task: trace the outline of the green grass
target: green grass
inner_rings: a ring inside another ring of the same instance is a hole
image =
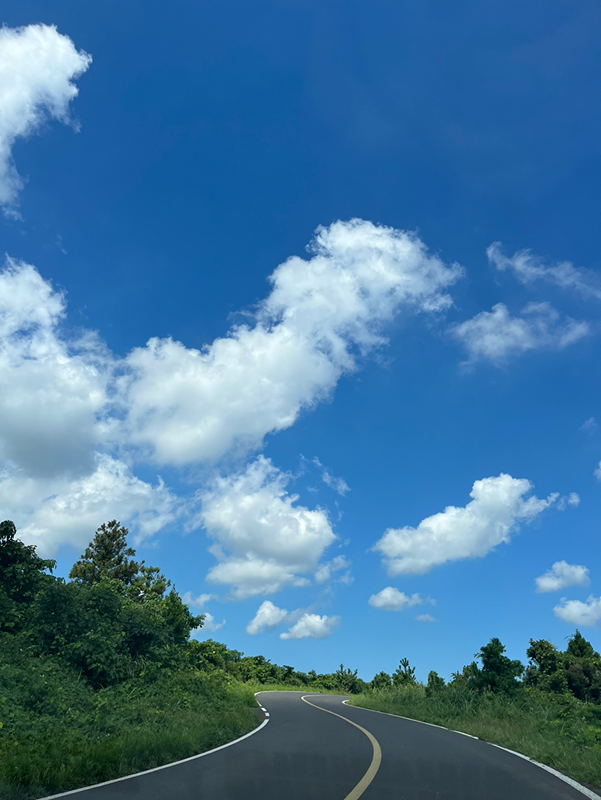
[[[449,687],[427,698],[423,685],[401,689],[377,691],[351,697],[349,704],[429,722],[468,733],[526,755],[594,788],[601,787],[601,707],[583,703],[570,696],[552,695],[529,689],[518,692],[513,696],[489,694],[483,695],[466,689]]]
[[[43,663],[35,667],[25,662],[22,676],[13,673],[9,694],[1,705],[2,728],[0,732],[0,799],[5,800],[28,800],[100,782],[158,766],[197,754],[232,740],[254,729],[259,721],[252,689],[217,673],[208,675],[197,672],[164,674],[143,685],[126,683],[94,693],[85,685]],[[19,677],[30,691],[20,692]]]

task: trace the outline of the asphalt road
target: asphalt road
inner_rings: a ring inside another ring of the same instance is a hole
[[[537,766],[482,741],[439,728],[342,704],[343,696],[305,694],[298,692],[264,692],[257,698],[268,713],[268,723],[255,733],[229,747],[171,766],[77,792],[83,800],[124,800],[137,797],[147,800],[359,800],[506,800],[583,800],[583,794]]]

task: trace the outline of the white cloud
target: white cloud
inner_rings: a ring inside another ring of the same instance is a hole
[[[217,598],[217,595],[206,593],[202,593],[195,598],[189,590],[181,596],[183,602],[193,608],[200,610],[210,601]]]
[[[327,486],[337,492],[339,495],[344,496],[351,489],[343,478],[334,476],[326,468],[322,475],[322,479]]]
[[[217,631],[223,627],[227,623],[224,618],[221,623],[216,623],[213,615],[209,613],[205,612],[203,625],[200,631],[204,631],[206,633],[213,633]]]
[[[307,638],[320,639],[324,638],[330,635],[333,629],[339,625],[340,621],[340,617],[305,613],[288,631],[280,634],[280,639],[303,639]]]
[[[474,499],[464,507],[449,506],[443,511],[425,519],[415,528],[408,526],[398,529],[388,529],[373,549],[380,552],[389,574],[393,576],[401,574],[423,574],[444,563],[467,558],[483,557],[500,543],[508,543],[512,532],[516,530],[520,522],[529,522],[557,500],[557,494],[552,494],[545,500],[533,496],[524,498],[534,488],[527,479],[514,479],[511,475],[502,474],[498,476],[475,481],[470,496]]]
[[[212,634],[224,627],[226,620],[224,619],[219,623],[216,622],[214,616],[208,612],[204,612],[204,618],[203,625],[194,629],[191,633],[191,638],[198,640],[200,640],[207,636],[207,634]]]
[[[597,430],[599,426],[595,418],[596,417],[590,417],[580,426],[580,430],[589,433],[593,433]]]
[[[339,582],[348,584],[352,582],[350,571],[350,562],[343,556],[337,556],[329,562],[324,563],[319,566],[315,573],[315,582],[319,584],[323,583],[330,579],[333,573],[339,572],[345,570],[344,574],[339,578]]]
[[[573,492],[568,495],[561,497],[557,503],[557,509],[563,511],[569,506],[573,507],[577,507],[580,503],[580,497],[577,493]]]
[[[432,616],[428,614],[422,614],[417,616],[416,615],[416,620],[421,622],[432,623],[437,622],[438,620]]]
[[[65,123],[69,123],[69,102],[78,95],[78,88],[71,82],[87,70],[92,60],[90,56],[82,51],[77,51],[69,38],[58,33],[55,26],[37,24],[15,29],[0,27],[0,110],[0,202],[7,217],[19,218],[17,207],[18,192],[23,188],[23,181],[16,171],[11,152],[16,138],[29,136],[41,127],[46,120],[55,119]]]
[[[160,480],[155,487],[137,478],[124,463],[105,456],[97,456],[96,469],[90,474],[78,479],[27,476],[22,470],[0,469],[0,505],[3,517],[14,520],[21,540],[36,545],[39,553],[45,556],[53,555],[61,544],[69,544],[82,549],[93,537],[94,532],[101,522],[114,518],[136,529],[135,542],[153,535],[178,517],[182,510],[182,504]]]
[[[557,591],[570,586],[585,586],[589,584],[590,580],[588,575],[589,571],[585,566],[577,565],[571,565],[564,561],[558,561],[553,564],[551,569],[541,576],[535,579],[537,593],[543,593]]]
[[[381,330],[402,310],[439,311],[449,307],[451,300],[443,291],[462,275],[460,267],[448,266],[429,254],[417,236],[357,219],[318,229],[309,260],[292,257],[278,267],[271,276],[272,292],[257,308],[254,327],[240,325],[199,352],[170,339],[151,339],[144,348],[135,348],[126,359],[131,372],[120,384],[130,440],[144,449],[156,462],[180,465],[218,458],[230,451],[258,448],[266,435],[292,426],[302,411],[331,395],[341,375],[357,368],[357,357],[385,343]]]
[[[404,307],[418,312],[444,309],[451,303],[444,290],[462,274],[458,267],[448,267],[427,252],[421,241],[412,235],[357,220],[319,230],[310,259],[291,258],[271,276],[272,292],[256,311],[254,327],[239,326],[201,352],[169,340],[155,340],[117,360],[93,331],[74,334],[65,327],[66,299],[30,265],[9,259],[0,275],[0,466],[5,493],[17,478],[29,490],[15,492],[9,506],[17,524],[39,539],[47,537],[50,551],[63,543],[80,542],[81,528],[68,509],[82,503],[90,510],[85,526],[95,513],[92,532],[108,513],[139,528],[138,536],[147,536],[182,511],[183,505],[160,481],[154,486],[135,477],[132,465],[152,460],[178,466],[220,458],[232,450],[260,446],[266,433],[291,426],[300,412],[328,395],[342,374],[356,369],[360,355],[383,343],[382,328]],[[306,585],[321,565],[323,550],[335,539],[325,512],[303,508],[284,492],[285,479],[268,462],[260,460],[241,475],[223,479],[204,492],[208,525],[220,563],[210,573],[215,583],[232,584],[238,597],[275,591],[286,585]],[[222,515],[233,514],[234,526]]]
[[[594,474],[597,479],[601,480],[601,461],[600,461],[597,467],[594,471]]]
[[[314,457],[312,462],[322,470],[322,479],[325,484],[340,495],[343,496],[351,489],[343,478],[334,476],[320,461],[318,457]]]
[[[368,601],[370,605],[376,608],[389,611],[400,611],[407,607],[412,607],[423,603],[423,600],[418,593],[408,596],[394,587],[386,587],[378,593],[371,596]]]
[[[335,539],[327,514],[321,509],[312,510],[296,505],[297,496],[287,494],[285,487],[289,477],[274,467],[269,459],[260,456],[242,472],[225,477],[217,477],[212,486],[200,495],[202,505],[201,520],[209,535],[217,541],[210,550],[221,562],[209,571],[207,578],[211,582],[233,586],[231,595],[238,599],[277,592],[288,585],[302,586],[310,583],[304,575],[316,571],[323,552]]]
[[[288,611],[274,605],[271,601],[268,600],[263,602],[257,611],[254,617],[248,624],[245,631],[250,635],[256,635],[266,629],[272,629],[286,619],[289,615]]]
[[[0,272],[0,460],[8,461],[34,475],[49,476],[66,472],[78,474],[92,470],[94,450],[106,436],[107,428],[102,418],[108,402],[107,386],[111,376],[112,362],[103,345],[90,333],[70,341],[60,337],[60,325],[65,314],[64,297],[45,282],[33,266],[7,259],[5,269]]]
[[[488,260],[500,271],[512,271],[518,281],[524,285],[528,285],[540,280],[554,284],[564,289],[574,289],[583,296],[601,299],[601,280],[598,274],[591,270],[576,267],[570,262],[561,262],[551,266],[545,266],[543,259],[536,256],[528,249],[518,251],[512,257],[508,258],[501,253],[501,242],[494,242],[487,250]]]
[[[560,350],[578,341],[590,333],[590,327],[588,323],[567,318],[564,323],[559,322],[560,314],[548,303],[530,303],[523,308],[520,316],[512,316],[503,302],[496,304],[490,312],[483,311],[471,319],[452,327],[450,331],[468,350],[469,358],[465,365],[470,365],[481,360],[488,360],[497,365],[504,363],[509,357],[535,350]]]
[[[592,595],[590,595],[586,602],[575,600],[569,600],[562,598],[561,603],[553,609],[555,615],[564,621],[579,627],[598,627],[601,622],[601,597],[597,598]]]

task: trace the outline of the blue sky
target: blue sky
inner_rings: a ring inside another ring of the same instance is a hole
[[[546,637],[562,646],[577,624],[599,650],[601,619],[599,544],[601,417],[598,370],[601,288],[598,240],[600,150],[598,3],[470,3],[302,3],[292,0],[245,4],[57,3],[6,0],[2,8],[0,158],[1,241],[8,258],[0,275],[0,506],[26,539],[56,558],[64,576],[100,523],[115,516],[128,525],[141,557],[161,568],[211,622],[200,634],[301,669],[333,670],[342,661],[368,679],[407,656],[423,680],[431,668],[448,677],[494,635],[502,639],[512,657],[523,658],[529,638]]]

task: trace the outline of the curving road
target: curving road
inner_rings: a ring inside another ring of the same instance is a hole
[[[147,800],[359,800],[436,800],[581,800],[585,795],[553,775],[521,758],[471,737],[420,723],[345,705],[341,696],[304,694],[299,692],[263,692],[257,697],[265,712],[265,719],[260,729],[231,745],[173,765],[60,796],[85,793],[83,800],[124,800],[138,797]]]

